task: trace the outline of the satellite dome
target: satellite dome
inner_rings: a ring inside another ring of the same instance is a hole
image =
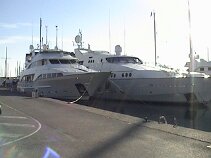
[[[115,47],[115,51],[116,55],[121,55],[122,49],[123,48],[119,45],[116,45]]]
[[[77,35],[75,38],[75,42],[77,43],[81,43],[82,41],[82,39],[80,35]]]

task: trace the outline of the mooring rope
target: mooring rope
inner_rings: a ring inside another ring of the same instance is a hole
[[[80,97],[73,101],[72,102],[68,102],[68,104],[72,104],[77,102],[78,101],[83,97],[86,92],[88,92],[87,89],[86,89]],[[88,83],[89,83],[88,85],[89,85],[89,86],[87,87],[88,89],[90,85],[90,84],[90,82],[93,80],[93,76],[91,76]]]

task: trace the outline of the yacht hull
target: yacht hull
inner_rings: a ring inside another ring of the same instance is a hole
[[[120,79],[113,79],[108,82],[98,94],[97,97],[109,99],[128,100],[135,101],[158,102],[192,103],[196,102],[200,103],[211,102],[211,78],[204,78],[196,77],[198,78],[189,77],[187,78],[154,78]]]
[[[73,74],[55,78],[48,78],[28,83],[26,82],[19,82],[18,85],[18,90],[22,92],[28,93],[32,93],[33,91],[37,90],[39,96],[40,96],[63,99],[78,99],[80,96],[82,100],[86,100],[93,96],[95,93],[98,87],[102,85],[108,78],[110,74],[109,72],[97,72],[99,73],[93,72],[89,72],[91,73]]]

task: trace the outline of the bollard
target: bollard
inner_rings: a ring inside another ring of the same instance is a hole
[[[173,127],[176,128],[177,126],[177,120],[175,116],[173,122],[174,120],[174,124]]]
[[[148,122],[148,117],[144,117],[145,122]]]
[[[164,123],[162,124],[167,124],[167,120],[166,120],[165,116],[160,116],[158,122],[159,124]]]

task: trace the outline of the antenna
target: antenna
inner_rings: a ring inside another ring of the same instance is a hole
[[[55,49],[58,50],[57,41],[58,28],[57,24],[56,27],[56,44]]]
[[[45,26],[46,30],[46,46],[48,42],[47,38],[48,30],[48,26],[47,25]]]
[[[125,42],[126,36],[125,23],[125,18],[124,20],[124,55],[126,55],[126,46]]]
[[[43,45],[43,36],[42,38],[42,47]]]
[[[209,63],[209,48],[207,46],[207,59]]]
[[[63,24],[62,26],[62,51],[63,49]]]
[[[33,21],[32,23],[32,46],[33,44]]]
[[[40,17],[40,53],[41,51],[41,39],[42,33],[41,35],[42,25],[42,19]]]
[[[17,67],[16,72],[17,76],[19,76],[18,69],[18,60],[17,63]]]
[[[5,79],[7,76],[7,46],[6,48],[6,52],[5,65]]]
[[[82,46],[82,31],[83,30],[79,29],[79,34],[81,38],[80,40],[81,48]]]
[[[155,53],[154,51],[155,55],[155,67],[157,64],[157,60],[156,62],[157,58],[157,53],[156,40],[156,25],[155,12],[153,12],[155,11],[151,12],[151,17],[153,14],[154,24],[154,49]]]

